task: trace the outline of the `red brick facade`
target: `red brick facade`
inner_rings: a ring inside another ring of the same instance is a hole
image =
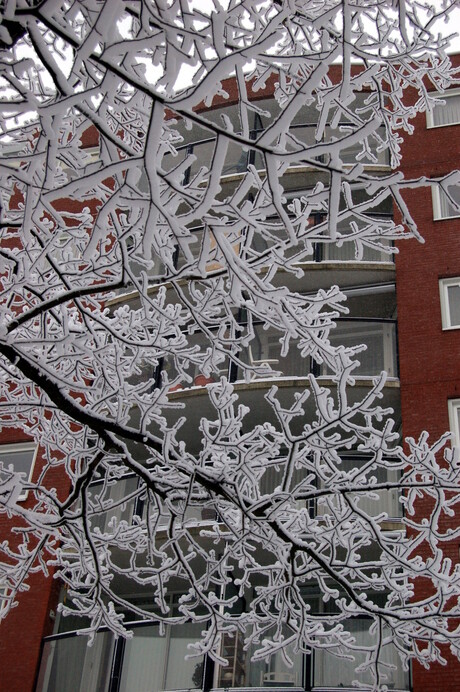
[[[40,573],[30,575],[27,581],[30,588],[20,595],[18,606],[11,611],[8,616],[0,625],[0,692],[27,692],[34,689],[35,678],[39,662],[42,637],[52,632],[53,621],[49,611],[56,606],[56,587],[51,577],[46,578]],[[12,530],[13,526],[18,526],[20,521],[8,519],[5,514],[0,514],[0,538],[13,546],[18,542]],[[2,444],[23,442],[31,439],[13,429],[3,429],[1,436]],[[33,480],[37,479],[43,461],[38,453],[34,469]],[[35,501],[24,500],[24,508],[31,508]]]
[[[427,430],[433,442],[449,428],[448,399],[460,397],[460,330],[442,331],[439,279],[460,276],[460,217],[434,221],[432,195],[429,188],[419,188],[406,193],[405,197],[425,242],[421,244],[414,241],[398,243],[400,253],[396,258],[396,277],[398,316],[398,338],[401,396],[402,429],[404,437],[418,437],[422,430]],[[435,178],[458,168],[460,160],[460,124],[429,129],[425,114],[419,114],[414,121],[415,135],[406,138],[402,146],[405,177],[414,180],[420,177]],[[447,666],[434,665],[428,671],[417,665],[413,667],[413,692],[454,692],[460,688],[460,663],[446,651]],[[446,550],[454,564],[458,563],[460,546],[458,540]],[[424,511],[421,504],[418,509]]]

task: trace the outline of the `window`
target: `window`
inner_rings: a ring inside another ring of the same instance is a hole
[[[203,626],[200,622],[192,623],[188,622],[178,627],[167,626],[165,636],[160,636],[160,630],[159,625],[149,625],[135,628],[133,638],[125,641],[123,656],[123,663],[119,686],[120,692],[129,692],[135,690],[158,690],[201,689],[203,673],[203,657],[186,659],[186,655],[191,653],[188,647],[192,642],[199,640]]]
[[[439,281],[441,308],[442,326],[443,330],[454,329],[460,328],[460,277],[453,277],[455,278],[443,279]]]
[[[453,446],[460,446],[460,399],[453,399],[448,401],[449,421],[450,430],[453,436]]]
[[[4,445],[0,445],[0,460],[3,464],[4,468],[8,469],[11,464],[16,472],[25,472],[27,480],[30,480],[32,473],[35,460],[37,447],[34,442],[19,443]],[[27,494],[25,491],[19,498],[19,500],[26,500]]]
[[[328,648],[317,649],[314,653],[313,680],[314,688],[326,689],[331,688],[354,688],[353,681],[358,679],[362,685],[366,685],[366,689],[371,689],[372,679],[369,670],[360,670],[359,666],[366,661],[366,649],[371,644],[376,645],[369,631],[369,621],[363,618],[353,618],[345,622],[345,626],[354,637],[353,650],[354,660],[342,658],[338,660]],[[384,640],[387,635],[387,641],[381,648],[380,655],[379,672],[390,689],[404,690],[409,688],[408,674],[401,666],[397,648],[392,643],[388,631],[384,627]]]
[[[460,90],[453,90],[448,92],[436,95],[445,101],[445,104],[436,104],[431,111],[427,111],[427,128],[436,128],[460,123]]]
[[[39,692],[57,690],[61,692],[108,692],[110,681],[110,674],[114,645],[114,640],[111,632],[98,632],[95,637],[93,646],[89,647],[85,637],[61,638],[44,643],[41,666],[36,688]]]
[[[432,187],[433,216],[434,220],[438,220],[451,218],[460,217],[460,186],[451,185],[447,187],[447,192],[438,186]]]
[[[162,690],[201,690],[203,686],[204,656],[185,658],[190,652],[189,646],[200,639],[203,622],[186,622],[177,627],[166,625],[162,635],[158,623],[133,623],[133,637],[127,640],[115,639],[111,632],[97,632],[93,646],[88,647],[86,638],[65,633],[70,629],[85,626],[86,622],[77,616],[69,618],[59,615],[57,625],[61,633],[45,639],[36,692],[107,692],[115,688],[120,692],[158,692]],[[180,594],[170,594],[169,599],[172,617],[179,616]],[[153,597],[147,597],[132,598],[132,602],[145,608],[154,605]],[[71,597],[64,591],[61,595],[64,602],[71,607]],[[126,619],[130,621],[130,613],[125,611]]]

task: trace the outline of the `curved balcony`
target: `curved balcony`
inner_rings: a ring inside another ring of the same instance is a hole
[[[357,357],[361,363],[354,371],[354,375],[361,378],[373,378],[385,370],[389,377],[394,379],[398,377],[396,321],[391,319],[367,318],[339,318],[335,329],[331,330],[330,339],[332,346],[354,346],[362,344],[366,347]],[[333,374],[327,366],[317,364],[310,358],[303,357],[294,339],[287,354],[283,355],[279,332],[273,328],[264,329],[261,323],[254,326],[254,338],[251,343],[240,355],[240,360],[252,369],[251,381],[263,379],[291,379],[304,378],[311,374],[321,377],[328,377]],[[189,382],[173,386],[172,391],[178,392],[189,387],[200,387],[213,382],[221,375],[226,375],[231,382],[247,381],[243,368],[227,362],[223,364],[219,375],[210,377],[202,374],[197,366],[188,370]],[[167,372],[170,380],[177,375],[171,360],[164,358],[158,376],[159,382],[162,370]],[[205,350],[207,343],[202,333],[189,336],[189,344]]]
[[[251,411],[247,424],[251,426],[268,422],[277,427],[278,422],[272,408],[264,396],[274,384],[278,389],[277,397],[283,407],[291,407],[295,392],[310,388],[309,374],[321,379],[321,384],[329,389],[333,400],[337,398],[336,385],[331,369],[324,364],[319,364],[309,357],[303,357],[296,342],[292,340],[288,354],[283,354],[279,331],[273,328],[263,329],[263,324],[252,324],[254,337],[248,346],[238,353],[239,360],[247,366],[246,373],[237,362],[223,358],[218,372],[203,373],[197,364],[189,362],[185,375],[179,376],[172,359],[166,356],[160,360],[155,372],[146,362],[144,372],[131,379],[133,384],[148,379],[159,384],[166,374],[171,383],[168,397],[172,400],[180,401],[186,410],[186,420],[181,428],[181,437],[194,451],[198,450],[200,422],[202,416],[214,420],[215,412],[207,395],[207,386],[226,376],[238,393],[240,403],[246,405]],[[353,405],[366,396],[374,379],[384,370],[388,375],[384,391],[384,406],[392,407],[397,422],[400,414],[397,343],[397,325],[395,319],[384,317],[339,318],[330,333],[330,341],[333,346],[366,346],[355,358],[360,362],[353,371],[355,385],[348,388],[348,402]],[[389,286],[387,298],[378,293],[369,295],[369,301],[362,309],[361,314],[392,314],[394,305],[394,294]],[[188,335],[189,347],[195,346],[200,353],[205,353],[210,346],[207,336],[200,333]],[[306,420],[314,420],[316,415],[314,399],[311,395],[303,406]],[[169,424],[173,424],[185,412],[181,409],[172,408],[164,412]],[[292,434],[300,434],[304,422],[298,417],[292,421]],[[132,409],[132,424],[136,423],[136,410]],[[356,300],[361,302],[361,297],[357,295]],[[349,303],[353,307],[353,297]]]
[[[320,261],[330,263],[391,264],[391,256],[380,248],[390,242],[385,237],[385,224],[392,215],[391,196],[368,197],[364,188],[354,184],[352,203],[342,195],[337,231],[348,241],[341,247],[328,246],[329,233],[326,210],[319,203],[308,221],[308,225],[324,225],[313,238],[314,249],[310,257],[299,236],[299,245],[288,253],[288,258],[299,262]],[[234,104],[204,111],[204,116],[210,127],[186,124],[180,119],[175,125],[175,134],[172,140],[174,148],[164,154],[161,163],[162,170],[166,174],[174,172],[186,189],[190,184],[206,186],[214,155],[217,140],[212,130],[212,124],[217,122],[221,128],[223,117],[229,130],[238,135],[242,130],[241,114]],[[287,151],[302,151],[305,146],[328,145],[346,137],[357,128],[356,120],[351,116],[333,128],[328,123],[318,132],[318,111],[314,103],[297,114],[286,136]],[[261,180],[265,177],[266,163],[263,156],[246,144],[228,140],[225,149],[225,156],[219,172],[221,190],[217,196],[218,200],[228,199],[250,168],[256,169]],[[295,214],[289,208],[293,201],[299,199],[305,191],[311,190],[319,183],[329,185],[329,175],[322,169],[330,154],[323,154],[313,159],[310,166],[300,154],[299,161],[285,170],[282,176],[283,198],[282,202],[285,214]],[[378,176],[389,169],[389,152],[385,145],[385,128],[381,127],[371,137],[369,142],[360,141],[342,150],[341,159],[346,168],[359,162]],[[271,122],[279,116],[279,109],[274,98],[257,101],[257,107],[248,117],[245,129],[245,141],[255,142],[268,131]],[[181,269],[190,259],[190,252],[196,260],[200,254],[203,228],[198,226],[196,218],[193,225],[189,226],[190,237],[186,236],[186,257],[177,249],[175,260],[176,268]],[[371,218],[382,218],[382,231],[380,243],[360,247],[360,255],[356,258],[353,239],[358,238]],[[286,233],[284,225],[269,217],[267,221],[267,238],[254,237],[251,241],[250,253],[264,251],[258,245],[282,240]],[[169,275],[159,260],[148,272],[154,281],[161,281]],[[141,193],[148,193],[147,179],[144,172],[136,185]],[[354,105],[364,112],[367,94],[358,94]],[[210,272],[220,267],[218,252],[215,261],[211,260],[206,268]],[[141,257],[139,262],[133,260],[132,270],[144,268]],[[207,242],[207,252],[213,244],[212,236]],[[235,249],[240,247],[239,240],[235,238]],[[315,160],[322,164],[316,169]]]
[[[382,238],[376,247],[364,247],[361,257],[357,259],[353,242],[347,242],[340,246],[323,242],[314,242],[310,253],[303,248],[290,250],[286,255],[289,261],[302,268],[304,276],[296,277],[280,270],[274,278],[273,282],[275,286],[282,285],[296,292],[309,293],[334,285],[345,286],[364,286],[392,283],[395,279],[395,268],[390,241]],[[146,273],[151,282],[149,291],[154,292],[158,289],[158,285],[169,287],[165,268],[158,259]],[[190,235],[189,249],[197,262],[201,252],[204,233],[203,226],[197,226],[189,229]],[[107,301],[107,306],[114,306],[122,302],[137,300],[138,293],[124,289],[119,289],[117,297]],[[253,236],[251,251],[259,253],[269,249],[268,240]],[[174,259],[175,268],[180,272],[188,262],[177,247]],[[217,251],[216,258],[211,260],[205,268],[210,272],[217,271],[222,267]],[[130,270],[137,275],[145,271],[145,267],[133,258],[130,262]],[[243,245],[244,235],[234,245],[235,252],[239,252]],[[391,214],[381,215],[382,221],[391,220]],[[212,237],[210,242],[211,248],[216,244]]]
[[[146,520],[145,487],[135,474],[127,474],[114,482],[106,485],[103,480],[94,481],[88,488],[88,497],[92,508],[90,514],[92,529],[103,533],[113,533],[113,527],[124,521],[131,525],[134,515],[142,520]],[[369,482],[369,496],[361,493],[359,507],[370,516],[378,516],[385,512],[390,523],[399,523],[403,513],[403,506],[400,501],[400,492],[397,488],[373,490],[373,485],[388,483],[397,485],[400,472],[379,466],[366,473],[376,481]],[[265,469],[260,481],[260,496],[270,494],[282,482],[284,470],[283,458],[275,458]],[[214,510],[206,506],[195,504],[187,507],[183,516],[183,524],[188,529],[217,521],[218,519]],[[353,472],[353,477],[358,477],[369,461],[369,457],[354,453],[341,456],[341,467],[344,472]],[[306,507],[311,516],[320,519],[328,512],[327,505],[322,500],[297,500],[297,508]],[[291,482],[293,489],[300,488],[310,472],[300,468],[294,471]],[[168,526],[171,521],[171,515],[164,505],[158,524],[159,529]],[[323,482],[312,483],[309,479],[305,492],[324,487]]]
[[[194,161],[186,171],[186,182],[194,178],[205,167],[210,168],[216,141],[214,136],[208,136],[176,146],[176,156],[165,157],[164,166],[166,170],[175,167],[189,156],[194,156]],[[252,164],[258,171],[265,171],[265,163],[262,155],[239,144],[232,141],[228,146],[226,159],[222,172],[224,178],[238,177],[245,173]],[[373,146],[363,153],[362,143],[355,144],[343,150],[342,155],[342,162],[346,165],[354,165],[358,159],[369,166],[389,167],[389,154],[388,149],[382,151],[377,142]],[[293,149],[317,145],[315,138],[317,124],[304,122],[291,125],[289,132],[290,143]],[[336,128],[326,127],[322,142],[328,143],[345,136],[341,129],[346,129],[351,124],[343,122]],[[256,128],[249,131],[249,139],[255,142],[265,129]],[[385,135],[385,127],[380,127],[378,133],[383,140]],[[317,161],[324,161],[325,156],[320,156]],[[183,131],[184,139],[191,139]]]
[[[228,661],[228,666],[214,665],[212,661],[202,656],[184,659],[190,652],[188,646],[199,639],[203,624],[187,623],[176,627],[166,626],[165,636],[160,636],[159,626],[153,623],[132,623],[133,636],[130,640],[115,639],[110,632],[98,632],[92,647],[88,647],[86,638],[72,633],[47,637],[44,642],[41,663],[36,692],[170,692],[174,691],[189,692],[193,690],[263,690],[267,689],[322,692],[328,690],[353,690],[353,680],[358,679],[365,689],[370,689],[371,677],[369,673],[356,673],[356,667],[365,660],[365,653],[358,648],[370,645],[367,621],[363,618],[355,618],[346,623],[355,640],[355,661],[335,658],[327,649],[320,649],[309,655],[294,654],[293,646],[288,647],[288,653],[294,664],[289,667],[279,652],[268,661],[250,661],[254,647],[245,650],[240,636],[224,636],[221,651]],[[404,691],[409,689],[409,674],[403,670],[395,646],[386,645],[381,659],[385,664],[388,689]]]

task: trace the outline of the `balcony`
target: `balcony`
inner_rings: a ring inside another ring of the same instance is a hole
[[[398,378],[398,371],[395,320],[371,318],[359,319],[337,319],[337,327],[330,332],[330,345],[350,347],[362,344],[366,347],[357,357],[361,364],[353,371],[355,376],[362,378],[373,378],[385,370],[390,378]],[[273,328],[263,329],[262,324],[255,324],[254,329],[254,338],[250,345],[239,354],[240,360],[249,368],[251,381],[260,379],[305,378],[311,373],[322,378],[332,376],[332,371],[325,365],[318,365],[309,358],[303,357],[296,341],[292,340],[288,353],[283,355],[279,332]],[[189,387],[200,387],[216,381],[221,374],[227,376],[231,382],[248,381],[244,369],[226,361],[222,366],[218,375],[206,376],[201,373],[199,367],[191,364],[188,370],[189,382],[176,385],[171,390],[178,392]],[[167,372],[170,380],[178,376],[172,361],[165,357],[159,369]],[[189,344],[206,350],[207,342],[202,334],[196,334],[189,338]]]
[[[354,242],[347,242],[338,247],[335,243],[331,244],[319,242],[314,243],[310,254],[302,248],[293,248],[288,254],[289,258],[299,258],[299,262],[332,263],[359,263],[364,266],[370,263],[389,264],[393,263],[391,252],[385,250],[384,248],[391,248],[391,242],[382,238],[379,242],[380,247],[365,247],[362,255],[358,260],[356,256]],[[270,249],[277,241],[282,239],[282,226],[273,220],[270,230],[272,237],[271,242],[267,238],[253,237],[250,249],[245,247],[245,252],[258,254]],[[205,231],[201,225],[190,229],[191,237],[189,248],[194,259],[198,260],[200,255]],[[186,259],[178,250],[176,257],[176,266],[179,270],[186,265]],[[234,239],[233,244],[237,253],[244,244],[244,235],[242,234]],[[221,266],[217,251],[216,259],[207,266],[208,272]],[[215,241],[212,237],[210,243],[211,250],[217,249]],[[312,218],[312,225],[320,222]]]
[[[278,398],[281,406],[290,408],[295,394],[310,387],[309,374],[321,379],[320,384],[330,390],[332,398],[337,401],[336,385],[331,368],[301,353],[295,340],[291,340],[288,353],[282,351],[279,331],[271,326],[264,330],[262,323],[247,324],[245,314],[242,310],[238,317],[242,335],[250,332],[251,342],[230,357],[230,346],[223,344],[217,354],[219,361],[209,365],[211,352],[218,344],[213,339],[212,330],[207,333],[196,331],[185,335],[188,347],[180,363],[181,373],[177,368],[173,358],[160,350],[138,365],[137,373],[130,375],[129,384],[147,393],[167,380],[168,397],[174,406],[164,411],[168,424],[172,425],[185,414],[185,421],[179,432],[179,438],[185,442],[191,453],[198,452],[200,441],[199,431],[202,417],[214,420],[215,412],[208,395],[207,385],[218,382],[223,375],[233,384],[241,403],[251,409],[243,428],[268,422],[278,428],[279,422],[264,395],[275,384],[278,388]],[[349,405],[354,405],[366,396],[374,379],[384,370],[388,375],[383,393],[383,406],[393,408],[397,423],[400,417],[400,408],[395,285],[390,281],[367,284],[353,283],[343,290],[347,297],[346,305],[350,316],[336,319],[336,326],[330,329],[329,338],[333,347],[359,347],[360,343],[366,348],[355,355],[360,362],[352,372],[355,382],[347,391]],[[306,295],[314,294],[323,281],[329,288],[330,272],[322,270],[323,262],[312,262],[302,279],[311,290]],[[314,420],[316,415],[314,399],[311,395],[304,405],[305,418],[297,417],[292,423],[292,434],[299,434],[305,421]],[[134,405],[130,414],[131,425],[139,425],[138,409]],[[367,273],[363,270],[357,269],[352,274]]]
[[[201,185],[207,179],[216,144],[216,138],[203,127],[195,127],[190,131],[181,128],[179,123],[178,127],[185,143],[175,146],[175,155],[166,154],[162,164],[165,171],[169,171],[181,165],[189,157],[193,157],[185,173],[185,183],[198,178]],[[306,147],[322,145],[326,152],[329,144],[342,139],[356,130],[356,126],[344,121],[335,128],[326,125],[321,141],[317,141],[317,122],[297,122],[292,124],[286,139],[286,147],[290,152],[302,151]],[[341,150],[341,161],[346,165],[353,165],[358,161],[368,166],[387,168],[390,163],[389,150],[381,145],[386,139],[384,125],[377,129],[375,137],[368,148],[363,149],[363,142],[359,142]],[[263,172],[266,167],[263,155],[246,146],[230,140],[221,174],[223,178],[238,178],[248,171],[248,166],[253,166],[257,170]],[[250,128],[248,139],[254,142],[266,131],[263,127]],[[327,163],[328,153],[323,153],[316,159],[322,163]],[[238,122],[234,120],[235,134],[241,135]],[[224,108],[214,112],[223,111],[227,117],[229,108]],[[213,111],[209,111],[206,116],[212,115]]]
[[[98,632],[92,647],[88,647],[86,638],[72,633],[45,638],[36,692],[143,692],[182,691],[203,690],[205,661],[203,656],[185,659],[190,652],[188,646],[199,639],[203,624],[187,623],[177,627],[166,626],[165,636],[160,636],[158,625],[151,623],[132,623],[133,636],[130,640],[115,639],[110,632]],[[353,680],[358,679],[365,689],[371,690],[372,679],[369,672],[356,673],[356,667],[365,661],[365,646],[374,643],[368,630],[369,622],[364,618],[355,618],[345,623],[355,639],[354,662],[348,659],[338,659],[327,648],[319,649],[309,656],[294,653],[292,644],[287,651],[294,665],[289,666],[278,652],[268,661],[250,661],[255,648],[244,649],[241,637],[237,634],[223,637],[222,652],[228,662],[228,666],[218,666],[206,661],[211,685],[205,688],[213,690],[253,690],[268,689],[300,691],[353,690]],[[381,653],[380,671],[387,675],[388,690],[409,690],[409,674],[402,669],[396,648],[391,644],[386,644]]]
[[[347,489],[352,483],[363,489],[359,492],[348,492],[349,499],[358,499],[358,508],[372,518],[386,514],[387,521],[400,523],[403,512],[399,488],[383,488],[385,484],[398,486],[399,472],[373,463],[369,457],[356,452],[341,455],[334,481],[334,492],[342,486]],[[115,535],[120,522],[125,522],[129,526],[133,521],[146,520],[148,511],[145,486],[139,478],[131,473],[107,482],[102,479],[92,482],[87,491],[88,512],[95,537],[99,534],[109,540]],[[334,514],[336,510],[331,492],[327,492],[330,485],[327,476],[316,474],[317,480],[312,480],[312,467],[297,467],[292,474],[289,490],[297,500],[294,506],[298,509],[307,508],[311,517],[320,520],[328,514]],[[215,510],[205,502],[189,502],[178,516],[183,527],[189,530],[218,521]],[[281,456],[265,466],[260,478],[259,491],[261,497],[270,494],[282,484],[285,471],[285,460]],[[163,505],[160,516],[156,519],[156,531],[160,531],[170,525],[172,516],[167,507]],[[178,504],[175,511],[181,511]]]

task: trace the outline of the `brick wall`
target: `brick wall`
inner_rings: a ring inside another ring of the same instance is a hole
[[[460,397],[460,330],[442,331],[438,279],[460,275],[460,219],[434,221],[431,191],[427,188],[408,191],[405,197],[426,243],[420,244],[414,240],[397,243],[400,251],[396,259],[396,272],[398,315],[398,327],[403,435],[417,438],[423,429],[428,431],[433,442],[449,428],[447,399]],[[426,129],[426,115],[418,115],[415,121],[416,131],[414,137],[407,137],[402,148],[405,178],[437,177],[459,167],[460,159],[460,125]],[[445,650],[448,666],[434,665],[428,671],[417,665],[413,667],[413,692],[453,692],[459,689],[460,663]],[[445,547],[454,564],[459,561],[459,540]],[[417,507],[420,514],[430,508],[423,502]],[[458,517],[453,517],[452,523],[458,526]],[[420,583],[419,593],[424,589]]]
[[[56,609],[58,585],[52,578],[52,570],[48,578],[41,573],[31,574],[26,581],[30,588],[20,594],[17,607],[12,610],[1,624],[0,635],[0,692],[33,692],[39,662],[42,637],[52,633],[53,621],[49,611]],[[10,519],[3,513],[0,517],[0,537],[2,541],[8,541],[11,547],[18,545],[18,536],[11,528],[22,525],[17,517]],[[57,470],[53,470],[53,474],[47,478],[47,484],[56,488],[62,498],[68,491],[68,479]],[[29,438],[19,431],[12,429],[3,429],[1,436],[2,444],[27,441]],[[44,462],[39,450],[34,468],[33,481],[37,479]],[[22,503],[25,508],[30,509],[36,504],[34,498],[30,496]]]

